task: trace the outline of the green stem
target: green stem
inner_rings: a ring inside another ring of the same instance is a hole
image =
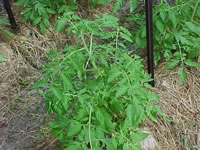
[[[93,107],[89,106],[90,107],[89,118],[89,127],[88,131],[89,137],[89,141],[91,150],[93,150],[91,138],[91,118],[92,112],[92,108]]]
[[[116,50],[118,46],[118,42],[119,32],[119,28],[117,28],[116,41]]]
[[[84,36],[81,32],[81,39],[83,43],[86,50],[87,50],[90,60],[92,64],[96,71],[97,69],[97,67],[95,63],[92,58],[92,44],[93,38],[93,34],[91,34],[90,43],[90,50],[88,47],[85,41]]]
[[[196,12],[197,8],[199,4],[199,1],[197,1],[193,12],[192,15],[191,21],[193,21],[194,16]]]
[[[181,58],[181,62],[183,66],[184,63],[184,59],[183,59],[181,47],[179,41],[177,41],[179,49],[180,56]]]

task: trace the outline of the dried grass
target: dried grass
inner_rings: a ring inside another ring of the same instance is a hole
[[[177,68],[170,70],[165,70],[164,68],[165,64],[160,64],[156,69],[156,87],[155,91],[159,94],[160,98],[159,104],[161,109],[165,114],[168,119],[170,119],[170,122],[161,117],[159,118],[157,124],[149,120],[145,121],[145,126],[149,128],[152,132],[159,144],[160,149],[169,150],[180,150],[184,149],[188,146],[192,146],[197,145],[197,137],[200,131],[200,93],[199,95],[200,89],[200,78],[196,75],[199,74],[198,70],[187,70],[187,79],[184,85],[180,85],[177,73]],[[184,144],[187,139],[188,143]]]

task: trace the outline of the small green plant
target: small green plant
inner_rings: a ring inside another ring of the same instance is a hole
[[[200,33],[200,22],[198,18],[200,17],[200,0],[176,0],[176,6],[170,7],[167,3],[163,1],[159,4],[155,6],[153,15],[154,17],[154,32],[155,54],[155,62],[156,64],[163,56],[168,63],[166,67],[168,70],[178,65],[180,65],[178,72],[180,79],[180,83],[184,83],[186,76],[185,67],[188,66],[193,67],[200,66],[200,63],[193,61],[199,56],[200,48],[200,37],[199,39]],[[144,14],[138,13],[128,18],[129,21],[133,21],[138,24],[138,28],[135,28],[133,32],[133,36],[138,47],[141,48],[145,47],[145,40],[146,36],[145,19]]]
[[[57,31],[63,30],[75,35],[76,45],[66,45],[64,51],[60,52],[53,50],[49,53],[48,59],[49,61],[42,70],[45,76],[34,84],[33,88],[44,87],[46,90],[42,92],[45,98],[48,111],[56,114],[54,120],[48,123],[51,129],[52,135],[56,137],[61,141],[62,145],[61,149],[70,150],[89,150],[100,149],[114,150],[118,149],[129,150],[141,150],[139,142],[149,135],[139,131],[139,125],[148,117],[155,121],[157,112],[162,114],[158,106],[151,103],[158,100],[158,96],[153,92],[146,90],[153,87],[147,83],[151,80],[150,76],[143,71],[142,59],[138,56],[130,56],[125,47],[122,51],[117,47],[120,45],[124,46],[119,39],[122,39],[130,42],[132,38],[130,32],[126,29],[118,25],[118,19],[110,15],[105,14],[101,17],[97,15],[95,20],[80,19],[74,13],[66,14],[58,20],[56,28]]]
[[[0,54],[0,63],[7,61],[7,59],[3,56],[5,55]]]

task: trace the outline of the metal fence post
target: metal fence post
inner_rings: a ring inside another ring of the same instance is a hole
[[[153,23],[152,6],[153,0],[145,0],[145,4],[146,16],[146,31],[147,47],[147,60],[148,68],[148,72],[151,76],[153,80],[149,83],[154,87],[154,59],[153,42]]]

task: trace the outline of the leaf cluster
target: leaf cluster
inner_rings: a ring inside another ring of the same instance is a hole
[[[88,3],[88,5],[89,5],[87,9],[94,8],[98,5],[104,5],[110,2],[114,3],[113,9],[113,13],[114,13],[121,8],[120,7],[124,4],[125,0],[82,0],[78,1],[74,0],[67,0],[69,1],[63,0],[53,0],[55,1],[47,0],[19,0],[14,4],[19,5],[23,5],[24,9],[21,11],[21,15],[25,16],[24,17],[22,21],[23,22],[32,21],[33,25],[37,25],[40,27],[41,33],[45,34],[46,30],[50,25],[51,19],[55,16],[59,19],[64,15],[69,14],[68,12],[79,9],[78,8],[79,4],[84,3]],[[138,1],[139,0],[130,0],[130,11],[132,12],[136,8]]]
[[[200,33],[200,29],[199,25],[200,25],[199,19],[200,15],[200,0],[176,0],[176,5],[172,6],[172,7],[167,3],[163,1],[155,6],[153,15],[154,21],[154,34],[155,56],[155,63],[157,63],[163,56],[168,63],[166,67],[168,69],[172,68],[179,65],[181,66],[178,72],[180,80],[183,84],[186,77],[185,67],[188,66],[193,67],[200,66],[200,62],[195,62],[195,59],[199,56],[200,50],[200,37],[199,39]],[[132,31],[133,36],[138,48],[144,48],[145,44],[146,36],[145,19],[145,15],[141,13],[138,13],[128,18],[128,21],[133,21],[137,24],[137,28]]]

